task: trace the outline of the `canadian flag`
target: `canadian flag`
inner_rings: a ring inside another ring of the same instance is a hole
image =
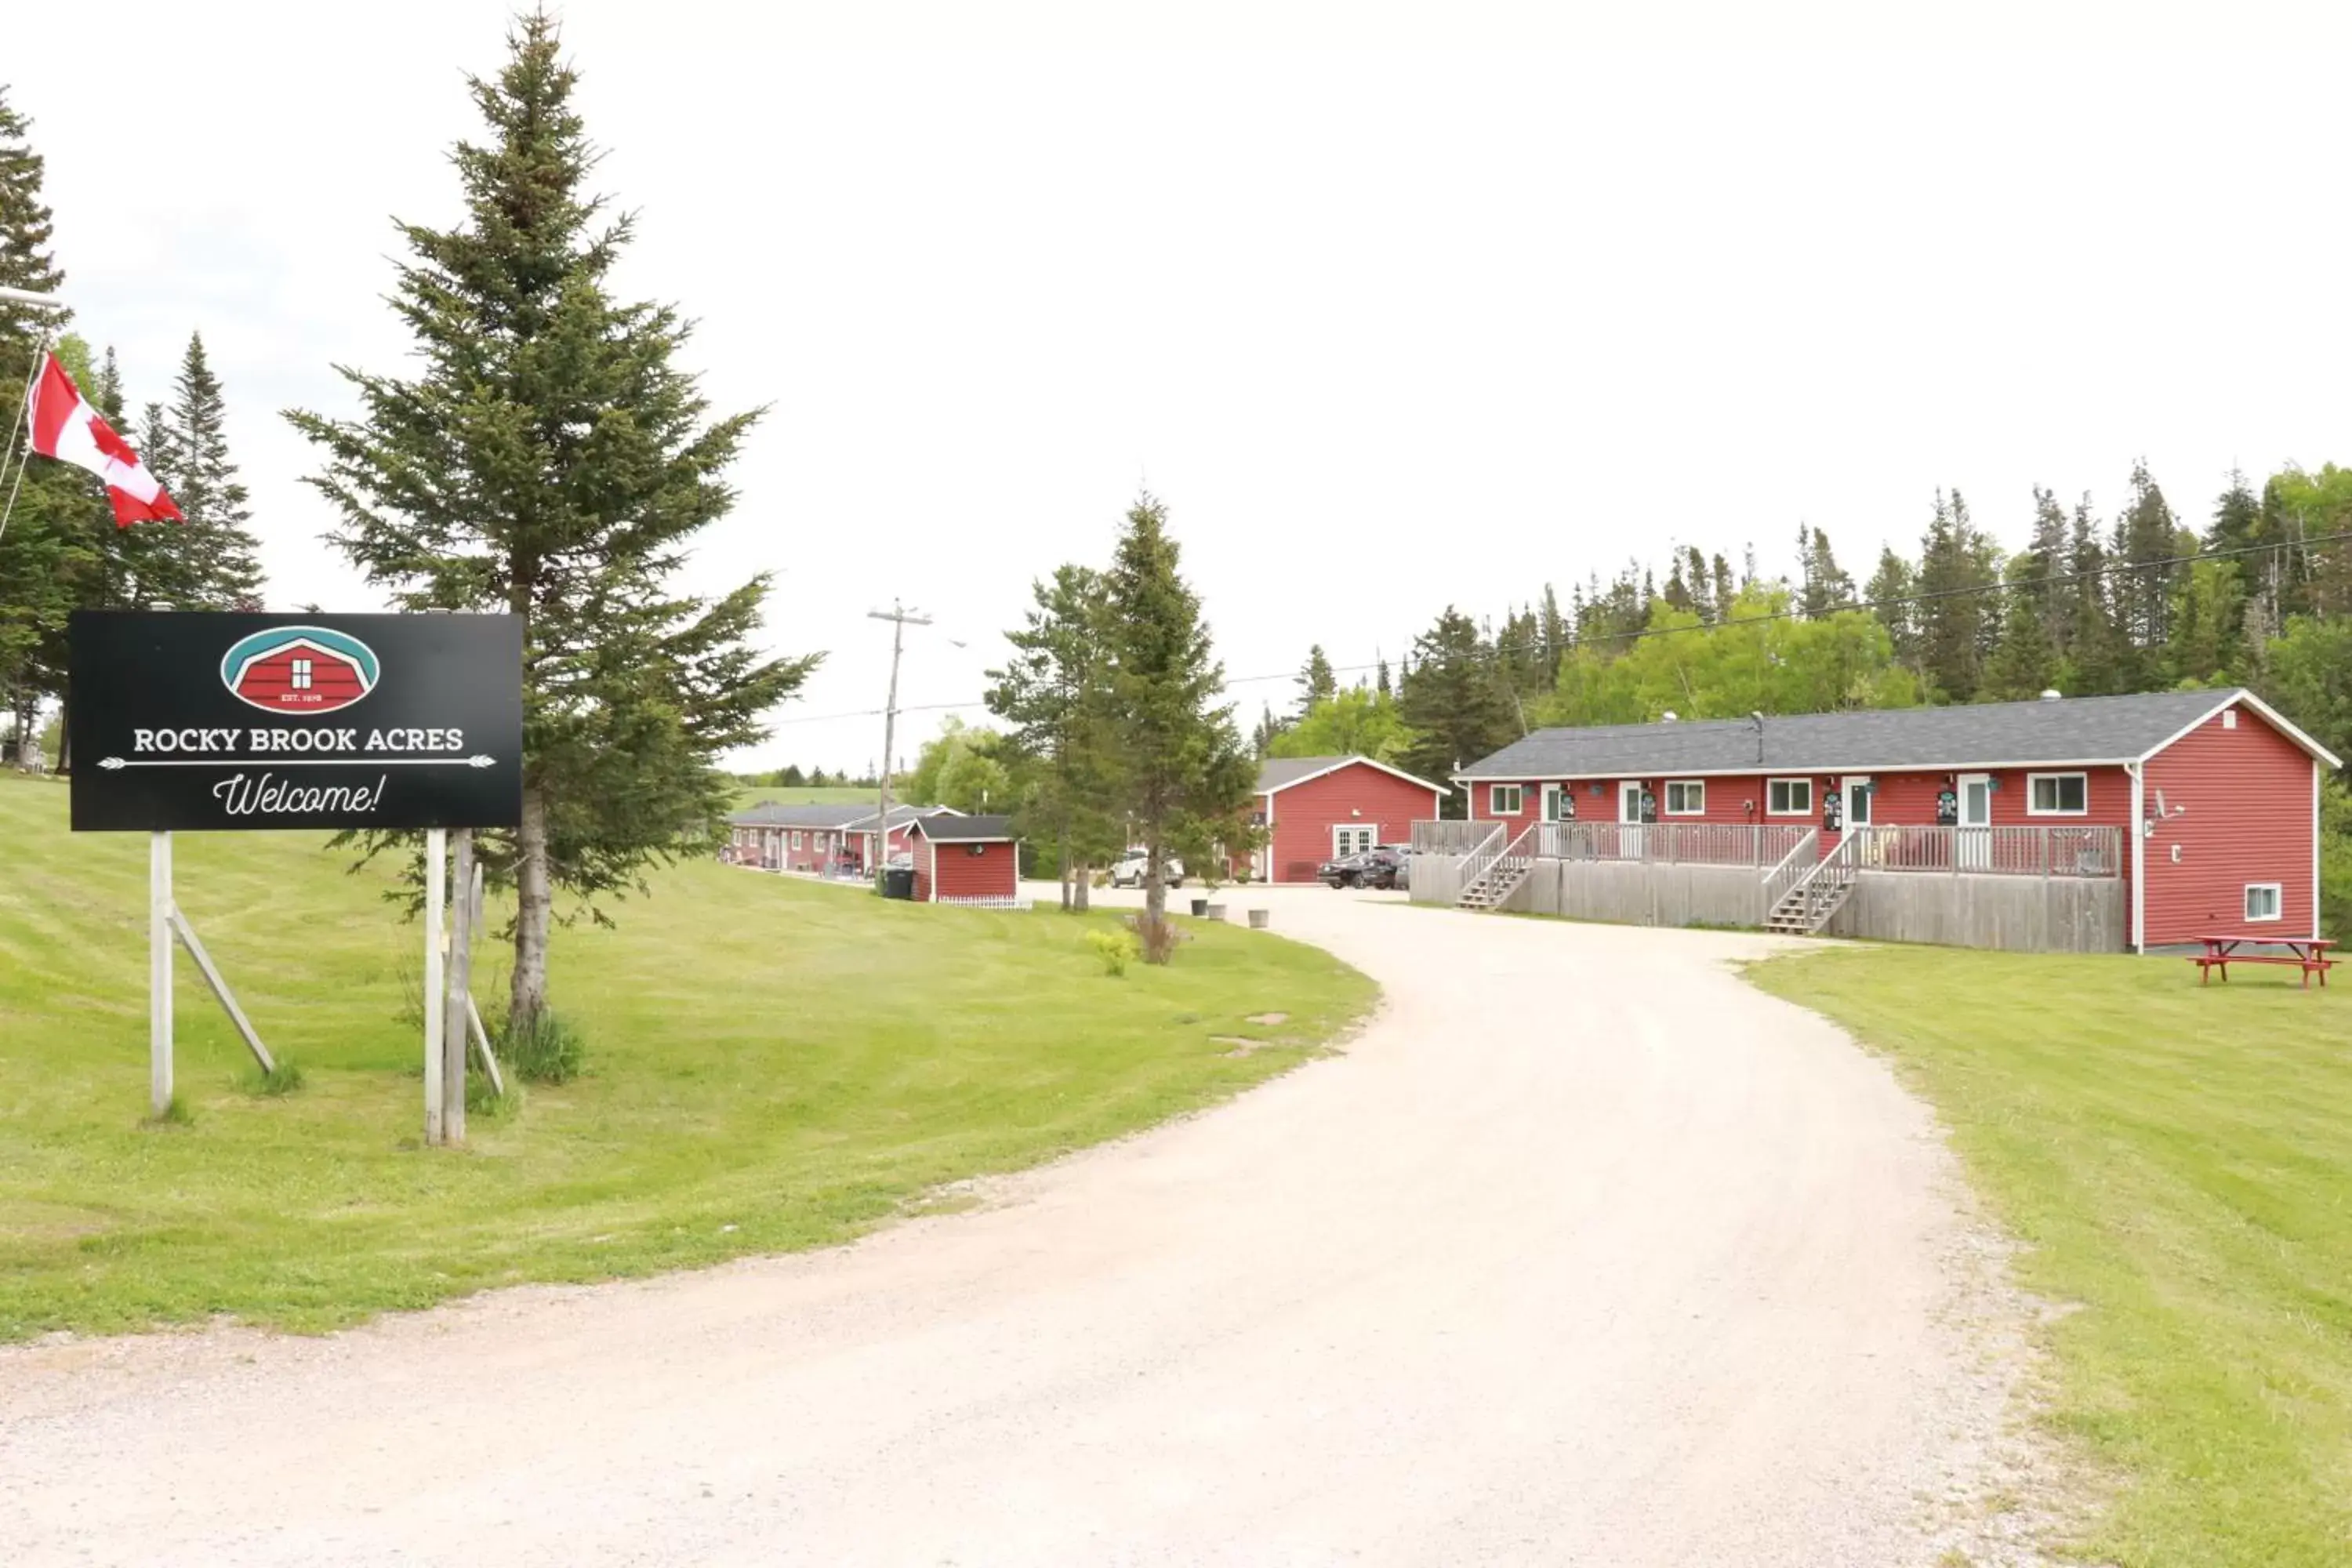
[[[137,455],[82,396],[53,353],[47,357],[28,406],[33,451],[87,469],[103,479],[119,528],[142,521],[184,521],[184,517]]]

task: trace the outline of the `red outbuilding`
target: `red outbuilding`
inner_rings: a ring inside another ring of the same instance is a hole
[[[1006,816],[935,814],[917,818],[911,825],[915,901],[1011,908],[1019,902],[1018,845]]]
[[[1322,862],[1384,844],[1409,845],[1412,822],[1437,817],[1446,789],[1360,755],[1267,760],[1262,766],[1256,792],[1259,798],[1258,824],[1267,830],[1267,841],[1252,854],[1253,878],[1263,882],[1312,883]]]

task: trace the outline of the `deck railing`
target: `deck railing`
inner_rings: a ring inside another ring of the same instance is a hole
[[[1412,824],[1410,846],[1415,855],[1465,855],[1476,851],[1500,825],[1492,820],[1446,819],[1418,821]]]
[[[1508,824],[1498,821],[1469,824],[1487,830],[1465,854],[1460,868],[1460,886],[1465,890],[1496,863],[1507,847]]]
[[[1634,824],[1564,822],[1541,824],[1530,848],[1538,858],[1767,868],[1785,858],[1811,831],[1803,826],[1689,823]]]
[[[1846,837],[1853,842],[1855,863],[1860,868],[1873,870],[2100,879],[2113,879],[2122,875],[2122,830],[2115,826],[2033,825],[1972,827],[1892,826],[1867,826],[1849,829]]]

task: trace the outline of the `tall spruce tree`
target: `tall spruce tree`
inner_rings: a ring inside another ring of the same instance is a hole
[[[1850,575],[1838,563],[1825,531],[1817,527],[1800,529],[1801,585],[1798,608],[1809,620],[1821,620],[1853,601],[1856,590]]]
[[[61,650],[67,615],[74,607],[93,558],[86,517],[89,488],[84,475],[44,461],[0,474],[0,506],[13,501],[5,532],[0,532],[0,700],[10,719],[0,745],[18,765],[31,766],[37,756],[37,726],[42,701],[62,687]],[[66,276],[54,260],[52,215],[43,199],[44,160],[30,143],[31,121],[8,103],[6,88],[0,86],[0,285],[39,293],[57,292]],[[41,345],[59,321],[55,312],[0,300],[0,449],[13,444],[21,459],[26,425],[23,394]]]
[[[1103,576],[1092,568],[1071,563],[1058,567],[1051,580],[1033,583],[1033,602],[1023,626],[1004,634],[1014,653],[1003,668],[989,671],[988,708],[1008,723],[1007,741],[1031,784],[1016,815],[1034,837],[1049,837],[1056,846],[1064,910],[1087,910],[1092,867],[1107,863],[1124,844],[1114,808],[1116,757],[1110,743]]]
[[[1480,760],[1518,736],[1520,731],[1511,694],[1498,674],[1493,654],[1469,616],[1449,605],[1429,631],[1414,639],[1410,670],[1402,677],[1397,712],[1413,737],[1401,767],[1423,778],[1449,778],[1465,763]],[[1450,793],[1443,804],[1446,815],[1458,815],[1463,805],[1457,795]]]
[[[2056,681],[2059,658],[2043,603],[2044,577],[2033,551],[2025,552],[2011,560],[2000,642],[1985,670],[1979,696],[1990,700],[2023,700],[2035,699]]]
[[[1229,705],[1220,701],[1224,683],[1196,596],[1181,574],[1181,550],[1167,530],[1165,506],[1146,493],[1129,510],[1105,581],[1106,643],[1109,652],[1110,733],[1118,765],[1119,797],[1146,852],[1145,958],[1165,963],[1173,953],[1172,935],[1166,925],[1164,868],[1171,853],[1188,855],[1202,865],[1212,850],[1247,844],[1256,767],[1240,742]]]
[[[2084,495],[2074,510],[2071,530],[2072,616],[2061,672],[2061,689],[2069,696],[2120,694],[2131,690],[2126,653],[2112,611],[2109,564],[2088,494]]]
[[[1917,583],[1912,566],[1890,546],[1883,547],[1879,563],[1864,592],[1864,601],[1886,630],[1897,662],[1916,671],[1919,660],[1916,606],[1910,602]]]
[[[192,333],[175,384],[171,416],[173,494],[185,518],[178,545],[193,564],[191,604],[214,608],[259,608],[263,579],[247,494],[226,445],[223,389],[209,364],[200,334]]]
[[[1294,719],[1302,719],[1318,704],[1328,700],[1338,690],[1335,670],[1324,651],[1318,643],[1310,647],[1308,658],[1297,679],[1299,695]]]
[[[1916,608],[1921,668],[1943,701],[1969,702],[1976,696],[1990,637],[1992,605],[1988,589],[1999,580],[1988,541],[1973,527],[1964,498],[1956,489],[1948,497],[1938,491],[1930,525],[1923,541],[1916,590],[1921,599]]]
[[[2169,615],[2174,584],[2171,561],[2179,552],[2179,528],[2168,503],[2143,461],[2136,461],[2129,480],[2129,499],[2115,523],[2112,553],[2117,571],[2110,594],[2116,625],[2125,654],[2126,689],[2140,689],[2159,668],[2163,650],[2170,639]]]
[[[518,889],[509,1027],[530,1029],[548,1008],[547,949],[559,889],[586,902],[638,886],[646,865],[707,845],[731,796],[716,758],[762,736],[762,715],[800,686],[814,660],[763,658],[752,647],[768,584],[762,575],[712,601],[685,595],[671,580],[691,538],[733,504],[724,475],[755,415],[710,418],[693,375],[673,363],[689,331],[672,308],[615,300],[607,279],[634,226],[582,188],[596,159],[572,100],[577,75],[561,58],[557,24],[543,11],[520,19],[496,79],[468,79],[489,137],[454,149],[466,216],[452,229],[401,225],[411,258],[400,266],[393,306],[414,337],[420,372],[413,381],[346,369],[365,413],[352,422],[294,410],[289,419],[326,454],[314,485],[342,515],[331,541],[403,609],[506,610],[525,618],[525,731],[520,828],[486,843],[484,860]]]

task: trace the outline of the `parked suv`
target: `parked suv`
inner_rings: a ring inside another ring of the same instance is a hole
[[[1318,878],[1333,889],[1360,887],[1378,889],[1409,888],[1409,851],[1394,846],[1379,846],[1368,850],[1326,861],[1318,868]]]
[[[1129,849],[1109,869],[1109,882],[1113,888],[1141,888],[1148,873],[1149,855],[1148,850],[1139,847]],[[1164,861],[1162,869],[1164,881],[1171,888],[1181,885],[1185,873],[1181,858],[1170,855]]]

